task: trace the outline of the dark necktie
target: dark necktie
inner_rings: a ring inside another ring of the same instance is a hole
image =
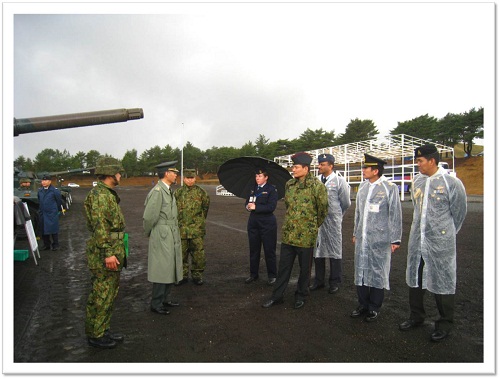
[[[327,178],[323,176],[322,177],[322,183],[325,184],[327,180]]]

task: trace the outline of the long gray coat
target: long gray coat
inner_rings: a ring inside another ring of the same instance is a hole
[[[361,183],[356,198],[355,220],[353,236],[355,236],[354,281],[355,286],[366,286],[390,290],[389,281],[391,258],[391,244],[401,242],[402,230],[402,211],[398,188],[394,183],[389,181],[384,175],[372,184],[367,180]]]
[[[346,180],[337,173],[333,172],[327,178],[325,185],[328,192],[328,213],[322,225],[320,226],[314,252],[314,257],[323,258],[329,258],[342,259],[342,224],[343,216],[351,204],[350,195],[350,187]],[[319,181],[322,175],[318,175]]]
[[[145,208],[143,218],[143,226],[145,234],[149,237],[148,262],[148,281],[156,283],[176,283],[183,278],[183,273],[181,243],[177,217],[177,208],[175,198],[165,183],[160,180],[158,183],[148,194],[145,201]]]
[[[412,224],[409,237],[406,277],[407,284],[411,287],[418,287],[418,270],[421,258],[425,261],[422,276],[422,288],[426,289],[435,294],[455,294],[456,286],[456,235],[461,228],[467,212],[467,199],[464,185],[459,179],[448,174],[441,166],[436,173],[430,177],[422,174],[415,176],[412,188],[414,211]]]

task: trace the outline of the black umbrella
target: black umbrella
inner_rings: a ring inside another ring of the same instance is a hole
[[[246,199],[250,194],[256,184],[255,179],[256,170],[261,169],[267,172],[269,176],[268,183],[273,184],[277,188],[279,200],[284,197],[285,191],[285,183],[292,178],[291,174],[283,167],[272,161],[264,158],[252,156],[248,156],[231,159],[225,162],[220,166],[217,174],[220,182],[226,190],[232,193],[238,197]]]

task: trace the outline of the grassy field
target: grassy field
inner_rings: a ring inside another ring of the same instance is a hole
[[[463,144],[456,144],[454,148],[454,153],[456,158],[462,158],[464,157],[464,153]],[[483,152],[484,146],[482,145],[473,145],[472,152],[472,156],[474,156],[481,152]]]

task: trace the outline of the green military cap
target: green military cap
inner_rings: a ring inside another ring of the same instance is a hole
[[[183,176],[187,178],[195,178],[196,176],[196,171],[193,169],[184,169],[183,172]]]
[[[110,157],[103,157],[98,160],[96,164],[95,175],[104,175],[113,176],[118,173],[123,173],[124,169],[121,163],[118,159]]]
[[[28,178],[24,177],[24,178],[19,179],[19,183],[31,183],[31,180]]]

